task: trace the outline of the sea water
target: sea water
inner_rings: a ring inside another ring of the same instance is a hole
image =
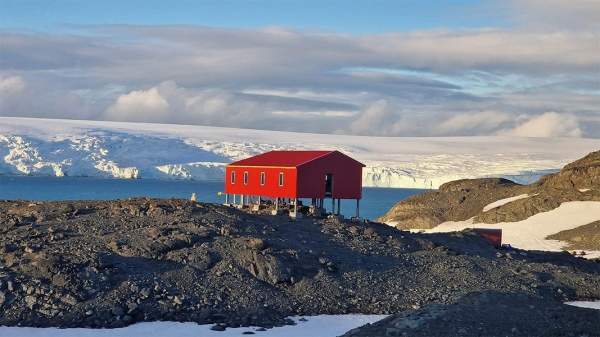
[[[180,198],[189,199],[192,193],[196,193],[198,202],[222,203],[225,201],[224,196],[219,194],[223,189],[223,182],[215,181],[132,179],[121,179],[74,177],[7,176],[0,176],[0,199],[47,200],[90,200],[121,199],[133,197],[170,198]],[[397,202],[410,196],[424,192],[426,190],[414,189],[388,188],[368,188],[363,188],[363,197],[360,203],[360,215],[365,218],[374,219],[382,215]],[[342,212],[346,217],[354,216],[357,203],[353,200],[341,200]],[[325,205],[327,209],[331,210],[331,200],[327,199]]]

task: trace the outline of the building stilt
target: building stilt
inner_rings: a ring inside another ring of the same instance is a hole
[[[341,213],[341,199],[337,199],[337,215],[340,215]]]
[[[297,217],[298,207],[298,199],[296,198],[294,198],[294,216]]]
[[[356,199],[356,218],[359,218],[360,216],[360,199]]]

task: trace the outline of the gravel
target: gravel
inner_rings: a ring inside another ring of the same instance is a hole
[[[292,323],[285,317],[297,315],[340,314],[394,314],[424,308],[431,304],[449,306],[474,294],[489,292],[520,296],[552,306],[568,300],[600,299],[600,264],[563,253],[528,252],[519,250],[495,249],[475,233],[469,231],[445,234],[414,234],[377,223],[306,218],[291,222],[286,216],[255,215],[231,207],[180,200],[131,199],[114,201],[37,202],[21,201],[0,201],[0,325],[10,326],[115,328],[143,321],[188,321],[215,325],[216,329],[251,325],[269,328]]]

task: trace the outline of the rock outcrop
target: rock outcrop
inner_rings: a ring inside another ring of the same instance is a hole
[[[549,239],[563,241],[569,243],[567,249],[572,250],[600,250],[600,220],[592,223],[588,224],[569,230],[562,231],[547,237]]]
[[[539,182],[535,184],[546,189],[555,189],[564,190],[573,189],[577,190],[596,189],[600,187],[600,151],[595,151],[582,158],[567,165],[559,172],[542,177]]]
[[[413,196],[394,205],[384,216],[380,217],[378,221],[389,223],[403,229],[427,229],[432,228],[446,221],[462,221],[475,216],[480,213],[485,206],[497,200],[529,192],[530,188],[515,183],[509,180],[498,178],[485,178],[483,179],[469,179],[450,182],[442,185],[439,190],[426,192],[422,194]]]

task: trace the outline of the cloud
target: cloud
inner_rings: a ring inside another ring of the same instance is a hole
[[[362,135],[370,135],[374,134],[389,135],[393,127],[395,115],[392,110],[388,102],[384,100],[380,100],[366,107],[350,125],[349,128],[352,133]]]
[[[427,69],[446,73],[474,69],[489,71],[516,71],[527,74],[564,70],[583,72],[595,69],[600,63],[598,56],[597,32],[537,31],[496,29],[418,31],[357,36],[331,33],[319,33],[280,29],[258,29],[254,30],[196,27],[190,26],[105,26],[82,32],[82,36],[37,34],[0,33],[4,45],[0,53],[0,66],[17,70],[62,70],[77,69],[78,75],[91,76],[96,80],[106,82],[118,81],[126,83],[152,82],[156,83],[173,79],[186,86],[212,85],[218,87],[254,84],[260,79],[261,84],[279,84],[314,78],[336,79],[332,71],[352,67],[374,67],[398,69]],[[125,42],[119,36],[129,36]],[[344,78],[356,82],[362,79]]]
[[[113,120],[130,120],[155,121],[164,121],[169,108],[169,103],[160,95],[158,88],[155,87],[148,90],[138,90],[129,92],[118,97],[115,103],[107,109],[106,118]]]
[[[20,93],[24,90],[26,85],[24,80],[19,76],[10,76],[4,77],[0,76],[0,96],[4,96],[15,95]]]
[[[17,75],[11,75],[9,76],[0,74],[0,116],[34,117],[49,118],[94,119],[99,116],[99,111],[74,91],[61,88],[60,82],[49,82],[39,79],[30,79]]]
[[[468,134],[483,135],[488,134],[492,131],[496,130],[511,120],[511,116],[507,113],[494,111],[481,111],[483,112],[464,113],[455,115],[443,121],[435,127],[437,132],[441,135],[453,135]]]
[[[269,129],[328,132],[340,119],[344,120],[353,114],[354,106],[346,104],[336,104],[292,97],[284,97],[259,94],[238,93],[220,89],[192,89],[180,86],[175,81],[166,81],[145,90],[135,90],[118,96],[113,104],[108,107],[103,115],[102,119],[121,121],[192,124]]]
[[[29,33],[0,31],[0,115],[191,124],[309,132],[328,132],[388,136],[438,136],[487,135],[500,133],[600,137],[600,66],[596,1],[523,0],[506,2],[518,25],[509,28],[445,29],[354,35],[332,32],[302,31],[279,27],[256,29],[234,29],[191,26],[152,26],[112,25],[79,27],[66,34]],[[546,15],[554,18],[550,26]],[[559,117],[548,114],[554,110]]]
[[[554,112],[547,112],[538,116],[534,116],[526,120],[512,129],[503,131],[502,130],[499,134],[507,136],[526,137],[581,137],[582,133],[577,118],[571,115],[564,115]]]
[[[557,26],[563,29],[592,30],[600,28],[600,1],[592,0],[511,0],[511,5],[517,20],[523,24],[528,26],[532,25],[544,28],[556,29]]]

